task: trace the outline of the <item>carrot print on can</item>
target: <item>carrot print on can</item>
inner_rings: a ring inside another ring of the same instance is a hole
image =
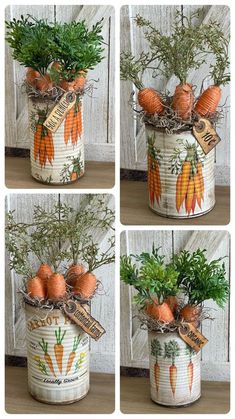
[[[152,210],[160,215],[171,218],[191,218],[200,216],[212,210],[215,204],[214,156],[214,149],[206,156],[190,130],[178,133],[168,134],[146,125],[147,145],[148,179],[149,205]]]
[[[201,379],[200,352],[197,353],[182,340],[177,332],[160,333],[154,332],[149,332],[150,375],[151,397],[154,402],[168,406],[180,406],[189,404],[200,398],[201,388]]]
[[[59,309],[39,309],[26,303],[26,316],[27,332],[26,336],[28,360],[28,385],[30,394],[36,399],[42,402],[50,404],[66,404],[75,402],[85,397],[89,390],[89,337],[84,331],[75,324]]]

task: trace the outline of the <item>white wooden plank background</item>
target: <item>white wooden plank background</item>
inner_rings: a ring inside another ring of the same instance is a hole
[[[136,6],[131,5],[121,7],[121,50],[131,50],[133,54],[138,55],[142,50],[147,51],[147,45],[143,38],[143,32],[141,28],[137,28],[132,18],[139,14],[150,21],[165,34],[170,34],[171,26],[174,21],[174,17],[176,9],[182,6],[144,6],[140,5]],[[127,81],[121,81],[120,97],[121,99],[121,168],[136,170],[146,170],[146,156],[145,133],[144,127],[138,124],[128,103],[131,91],[135,91],[133,84]],[[221,124],[218,128],[218,132],[222,140],[216,149],[216,163],[215,168],[216,184],[221,185],[229,185],[230,181],[230,114],[229,110],[230,100],[230,86],[226,85],[223,89],[221,104],[226,103],[227,111]],[[205,6],[204,12],[200,23],[206,22],[210,19],[219,21],[225,36],[229,37],[230,29],[230,16],[229,7],[225,6]],[[169,81],[160,76],[155,79],[151,78],[151,74],[148,70],[144,76],[144,82],[146,86],[153,87],[160,91],[166,89],[173,93],[178,80],[173,76]],[[200,70],[189,74],[188,81],[198,86],[196,94],[198,94],[203,80],[208,73],[210,62],[210,57],[208,57],[206,64],[202,66]],[[193,11],[199,7],[184,5],[183,8],[185,15],[189,15]],[[211,83],[208,78],[204,83],[205,88]]]
[[[99,320],[106,330],[106,334],[97,342],[91,341],[91,370],[100,372],[113,373],[115,369],[115,344],[114,340],[115,304],[114,285],[115,281],[114,264],[98,268],[96,274],[98,279],[102,281],[103,287],[97,296],[92,301],[92,315]],[[6,256],[6,322],[6,354],[18,356],[26,356],[24,311],[22,307],[22,300],[17,291],[21,278],[9,269],[8,257]],[[43,205],[45,209],[50,210],[54,204],[58,202],[59,194],[53,194],[47,195],[41,194],[12,194],[7,196],[6,203],[7,210],[16,210],[16,219],[27,222],[31,220],[34,205]],[[79,203],[82,195],[77,194],[69,195],[71,194],[62,195],[60,197],[60,202],[66,202],[75,208],[79,208]],[[102,250],[105,248],[110,233],[105,233],[96,238],[100,244]],[[106,198],[110,207],[114,208],[114,199],[112,195],[107,195]],[[27,208],[27,213],[24,209]]]
[[[230,238],[228,233],[224,231],[158,231],[126,231],[121,233],[121,254],[134,254],[143,251],[151,251],[153,241],[156,247],[161,247],[161,253],[166,256],[167,261],[173,253],[174,254],[185,248],[192,251],[201,248],[207,248],[207,256],[209,260],[218,258],[222,256],[228,256],[225,260],[227,277],[229,281],[230,275],[229,257],[230,247]],[[206,380],[213,380],[228,381],[230,374],[229,351],[229,304],[227,304],[224,310],[218,308],[210,299],[205,306],[212,309],[212,315],[215,319],[213,322],[209,321],[204,321],[202,327],[202,331],[209,340],[209,342],[202,351],[202,378]],[[147,336],[147,331],[140,329],[139,323],[133,317],[136,311],[132,304],[133,288],[121,283],[121,305],[120,309],[121,317],[121,365],[130,367],[149,368]]]
[[[114,21],[114,8],[110,6],[87,6],[69,5],[64,6],[56,5],[35,6],[25,5],[11,5],[6,8],[6,20],[14,18],[18,18],[22,15],[30,14],[38,18],[46,18],[51,21],[69,22],[73,20],[81,20],[85,19],[89,27],[104,17],[103,29],[102,33],[106,45],[104,45],[104,59],[96,68],[88,73],[88,80],[95,85],[92,97],[86,95],[84,101],[84,117],[85,151],[87,160],[104,161],[114,161],[115,153],[115,140],[114,136],[115,128],[114,94],[115,86],[114,79],[115,75],[114,66],[115,68]],[[11,59],[10,48],[6,44],[6,134],[5,145],[9,147],[22,148],[26,149],[30,148],[29,142],[28,123],[28,114],[27,95],[22,93],[21,85],[24,78],[25,69],[16,62]]]

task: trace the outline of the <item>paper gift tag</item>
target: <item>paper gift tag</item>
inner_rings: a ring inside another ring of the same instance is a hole
[[[76,94],[73,92],[68,92],[64,93],[60,100],[55,106],[52,110],[43,124],[44,126],[54,133],[55,133],[63,121],[66,116],[68,112],[74,105],[76,101]]]
[[[201,118],[194,124],[193,129],[193,134],[203,150],[205,154],[208,154],[221,140],[217,133],[210,122],[210,121],[204,118]]]
[[[106,332],[105,330],[98,321],[93,318],[82,305],[77,302],[70,300],[68,300],[64,305],[64,310],[67,316],[72,320],[94,339],[97,340]]]
[[[208,341],[200,332],[199,330],[192,325],[192,323],[182,323],[184,324],[180,325],[178,330],[179,332],[180,337],[192,348],[197,352],[198,352],[205,346]]]

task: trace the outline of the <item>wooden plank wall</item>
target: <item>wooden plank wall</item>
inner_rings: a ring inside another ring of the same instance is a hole
[[[94,85],[94,89],[92,97],[87,95],[84,99],[84,122],[86,160],[105,161],[114,161],[115,152],[114,147],[115,140],[114,135],[115,128],[114,123],[115,114],[114,109],[114,100],[115,56],[114,33],[115,28],[114,23],[114,8],[110,6],[86,6],[70,5],[66,6],[54,5],[43,5],[37,6],[27,5],[11,5],[6,8],[6,20],[14,18],[18,18],[22,15],[30,14],[37,18],[46,18],[51,21],[69,22],[73,20],[81,20],[85,19],[89,27],[104,17],[103,29],[102,33],[104,38],[105,43],[104,60],[93,70],[89,72],[88,80]],[[29,141],[29,136],[27,128],[28,124],[28,110],[27,97],[21,87],[25,72],[24,68],[12,60],[10,52],[10,48],[6,44],[6,114],[6,134],[5,143],[7,147],[22,148],[30,148]]]
[[[207,249],[207,255],[208,259],[216,259],[222,256],[228,256],[225,260],[228,281],[230,277],[229,255],[230,253],[230,238],[228,233],[224,231],[158,231],[123,231],[121,237],[121,254],[135,254],[144,251],[151,251],[153,241],[156,247],[160,247],[161,254],[166,255],[166,262],[174,254],[185,248],[192,251],[200,247]],[[202,351],[202,378],[206,380],[215,380],[228,381],[230,372],[229,355],[229,304],[227,304],[224,310],[218,308],[211,300],[206,302],[206,307],[211,308],[211,314],[215,319],[212,321],[207,320],[203,322],[202,329],[202,333],[208,338],[209,342]],[[136,314],[136,310],[132,304],[132,300],[134,293],[133,288],[121,283],[121,365],[131,367],[148,368],[148,356],[147,331],[141,329],[138,321],[132,316]]]
[[[131,5],[121,7],[121,37],[120,42],[121,50],[130,50],[134,55],[138,55],[141,51],[147,51],[147,44],[143,37],[143,33],[141,28],[137,28],[132,18],[139,14],[150,21],[166,35],[170,33],[175,14],[177,8],[182,7],[185,15],[191,14],[199,6],[144,6],[140,5],[136,6]],[[131,94],[135,89],[131,82],[121,81],[121,89],[120,93],[121,103],[121,121],[120,125],[121,133],[121,168],[136,170],[146,170],[146,156],[145,131],[135,119],[128,102]],[[228,84],[223,89],[221,104],[226,103],[226,111],[220,126],[218,126],[218,132],[222,140],[216,149],[216,164],[215,169],[216,183],[220,185],[229,185],[230,149],[230,114],[229,110],[230,98],[230,88]],[[212,20],[216,20],[220,23],[226,37],[229,37],[230,29],[230,16],[229,7],[225,6],[205,6],[200,22],[194,22],[198,24]],[[178,81],[174,76],[169,81],[160,76],[153,79],[149,70],[144,76],[144,85],[153,87],[160,91],[169,90],[172,94]],[[189,74],[188,81],[197,86],[196,95],[199,93],[203,79],[205,89],[210,83],[209,77],[205,80],[205,76],[208,72],[210,63],[210,57],[208,57],[205,64],[198,71],[193,71]]]
[[[114,287],[114,263],[97,269],[97,278],[101,280],[103,285],[102,292],[93,299],[92,304],[92,315],[97,318],[106,330],[106,333],[97,343],[91,339],[91,370],[94,371],[113,373],[115,368],[114,365],[115,360],[114,323],[115,312]],[[12,271],[9,270],[8,256],[6,254],[6,302],[5,306],[6,312],[6,355],[26,356],[24,311],[22,305],[22,300],[17,290],[21,282],[21,278]],[[30,222],[32,219],[34,205],[42,205],[46,210],[50,210],[54,204],[59,201],[67,203],[75,208],[79,208],[79,203],[82,195],[76,194],[68,194],[64,195],[52,194],[48,195],[40,194],[12,194],[7,196],[6,201],[6,210],[16,210],[16,219],[21,221]],[[109,237],[109,233],[104,235],[99,235],[97,239],[101,246],[101,251],[107,245],[107,241]],[[114,209],[114,200],[112,195],[107,195],[106,200],[110,207]],[[27,208],[27,213],[24,209]]]

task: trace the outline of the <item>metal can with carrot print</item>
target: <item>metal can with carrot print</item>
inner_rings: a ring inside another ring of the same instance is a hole
[[[32,306],[26,303],[26,327],[27,331],[26,335],[27,347],[28,369],[28,385],[30,394],[36,399],[42,402],[50,404],[68,404],[79,400],[85,397],[89,390],[89,337],[82,329],[75,324],[59,309],[55,309],[51,310]]]
[[[76,181],[84,175],[84,143],[82,111],[82,99],[77,95],[76,101],[72,108],[68,111],[64,119],[56,132],[52,132],[49,128],[45,127],[44,123],[48,116],[55,106],[55,102],[51,100],[44,100],[37,98],[29,98],[30,131],[31,147],[30,151],[31,165],[31,176],[40,182],[47,184],[64,185]]]
[[[159,404],[169,406],[180,406],[190,404],[200,398],[201,392],[201,381],[200,352],[196,352],[188,345],[183,341],[177,332],[160,333],[149,330],[149,346],[150,368],[150,377],[151,397],[153,401]]]
[[[152,210],[160,215],[171,218],[191,218],[200,216],[212,210],[215,204],[214,158],[214,149],[206,156],[191,131],[183,131],[172,134],[168,134],[164,131],[156,130],[153,126],[146,125],[147,147],[148,177],[148,183],[149,205]]]

